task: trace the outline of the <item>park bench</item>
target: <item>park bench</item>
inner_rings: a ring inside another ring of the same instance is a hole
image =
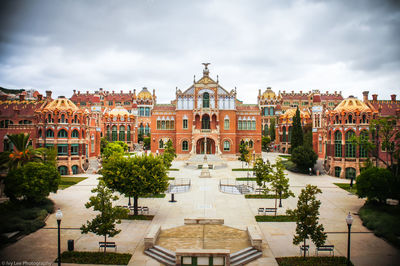
[[[321,251],[329,251],[332,256],[334,256],[334,245],[322,245],[324,246],[320,246],[316,248],[316,254],[318,257],[318,252]]]
[[[266,215],[266,213],[276,213],[277,209],[278,208],[258,208],[258,214],[262,213],[262,214]]]
[[[117,249],[117,246],[115,242],[99,242],[99,251],[101,247],[102,248],[114,248],[116,252]]]
[[[304,252],[304,248],[308,254],[309,256],[309,245],[305,245],[305,248],[304,245],[301,245],[300,248],[300,255]]]

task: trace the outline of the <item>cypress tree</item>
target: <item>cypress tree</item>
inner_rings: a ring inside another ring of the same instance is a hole
[[[303,132],[301,124],[300,111],[298,107],[297,108],[295,116],[293,116],[293,124],[291,140],[291,150],[293,151],[296,147],[304,145],[303,144]]]

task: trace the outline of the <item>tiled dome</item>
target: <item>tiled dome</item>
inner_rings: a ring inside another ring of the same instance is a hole
[[[67,99],[64,97],[60,96],[58,99],[54,100],[48,104],[44,107],[43,111],[70,111],[78,111],[79,109],[71,100]]]
[[[372,111],[365,103],[356,98],[352,96],[350,96],[350,97],[342,101],[334,110],[334,112],[339,112],[337,113],[346,112],[368,112]]]
[[[146,87],[145,86],[142,90],[137,96],[138,99],[152,99],[152,96],[150,92],[148,91]]]

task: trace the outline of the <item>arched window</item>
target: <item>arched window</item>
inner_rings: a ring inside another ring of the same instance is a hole
[[[53,122],[52,121],[51,114],[48,114],[47,121],[49,123]]]
[[[0,128],[8,128],[9,125],[13,125],[13,121],[11,120],[4,120],[0,121]]]
[[[339,116],[336,116],[335,118],[335,122],[333,123],[338,124],[339,124]]]
[[[362,116],[362,123],[367,123],[366,116],[364,113]]]
[[[66,130],[62,129],[58,132],[57,137],[60,138],[67,138],[68,136],[68,134]]]
[[[286,138],[286,127],[283,127],[283,131],[282,142],[286,142],[287,141]]]
[[[3,151],[12,151],[12,144],[8,138],[7,138],[3,140]]]
[[[65,123],[65,116],[63,113],[61,116],[61,123]]]
[[[210,117],[207,115],[203,115],[202,120],[202,129],[210,129]]]
[[[345,174],[345,178],[348,179],[355,179],[356,175],[356,169],[351,167],[347,168],[346,167]]]
[[[230,149],[230,142],[227,140],[225,140],[224,143],[224,151],[229,151]]]
[[[78,119],[76,114],[74,117],[74,119],[73,123],[78,123]]]
[[[269,115],[272,116],[274,115],[274,107],[270,107],[270,110]]]
[[[225,130],[229,130],[230,126],[230,122],[229,118],[225,118],[224,121],[224,128]]]
[[[335,173],[335,177],[340,177],[341,171],[341,167],[336,166],[334,169],[335,171],[334,175]]]
[[[159,149],[163,149],[164,148],[164,144],[162,139],[160,139],[159,142]]]
[[[61,175],[67,175],[68,173],[68,168],[65,166],[60,166],[59,168],[58,166],[58,170],[60,174]]]
[[[346,132],[345,139],[346,148],[345,151],[345,157],[350,158],[355,158],[356,154],[356,146],[352,138],[353,138],[355,134],[354,131],[350,130]]]
[[[264,134],[266,137],[269,133],[269,131],[268,124],[265,124],[264,127]]]
[[[350,115],[349,114],[348,119],[346,122],[350,124],[351,122],[352,124],[353,120],[352,115]]]
[[[42,131],[40,128],[38,131],[38,137],[41,138],[42,136]]]
[[[78,174],[78,169],[79,169],[77,165],[74,165],[70,168],[72,169],[72,173],[74,174]]]
[[[112,141],[117,141],[118,139],[117,125],[116,127],[115,124],[112,128]]]
[[[182,143],[182,151],[188,151],[188,141],[184,140]]]
[[[121,141],[125,141],[125,128],[124,126],[120,126],[119,129],[119,140]]]
[[[250,140],[249,143],[249,148],[252,149],[253,148],[253,144],[254,144],[252,140]]]
[[[362,158],[366,158],[368,154],[367,148],[367,144],[369,140],[369,136],[367,131],[365,130],[363,130],[360,134],[360,139],[361,143],[360,146],[360,150],[359,157]]]
[[[46,137],[49,138],[53,138],[54,136],[54,131],[50,129],[49,128],[46,132]]]
[[[210,101],[209,97],[209,93],[208,92],[204,92],[206,93],[203,93],[203,108],[209,108]]]
[[[150,128],[148,124],[146,124],[145,129],[145,134],[147,137],[150,133]],[[173,129],[173,121],[170,121],[170,128]]]
[[[340,131],[336,131],[334,137],[335,135],[335,157],[342,157],[342,133]]]
[[[110,136],[111,138],[110,133],[110,126],[107,126],[107,134],[106,132],[107,136],[108,137],[106,137],[108,141],[112,141],[111,140]]]
[[[127,141],[131,141],[131,131],[130,133],[131,129],[131,127],[129,124],[127,127]]]
[[[79,138],[79,131],[75,129],[72,131],[71,137],[74,138]]]

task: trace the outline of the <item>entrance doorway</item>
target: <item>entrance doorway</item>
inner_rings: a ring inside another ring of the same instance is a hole
[[[204,154],[205,152],[205,138],[202,138],[198,140],[196,146],[196,154]],[[213,139],[207,138],[207,142],[206,149],[207,149],[206,153],[209,154],[215,154],[215,142]]]

